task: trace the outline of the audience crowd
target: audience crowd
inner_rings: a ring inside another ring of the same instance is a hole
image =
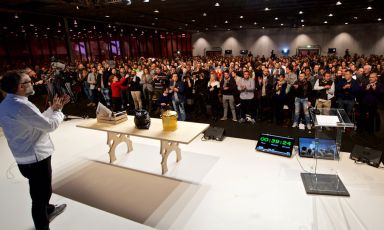
[[[213,121],[230,119],[234,122],[254,124],[258,121],[274,122],[280,125],[296,127],[302,122],[309,131],[311,127],[309,108],[343,108],[353,122],[357,124],[357,130],[373,134],[380,126],[379,110],[383,110],[384,80],[384,56],[370,55],[372,56],[357,55],[351,56],[347,53],[344,57],[330,56],[286,56],[278,57],[274,54],[269,57],[248,55],[236,57],[228,56],[206,57],[149,58],[121,59],[77,63],[74,67],[67,64],[65,68],[56,62],[31,67],[25,66],[14,66],[14,68],[23,68],[32,79],[36,93],[33,97],[45,97],[47,101],[55,94],[69,94],[73,103],[77,103],[84,98],[88,100],[86,106],[95,107],[99,101],[114,111],[145,109],[156,115],[164,110],[171,109],[177,111],[179,120],[193,120],[199,118],[211,119]]]

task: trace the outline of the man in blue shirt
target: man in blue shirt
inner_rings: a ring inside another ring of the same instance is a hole
[[[52,180],[51,157],[54,150],[53,144],[48,133],[55,130],[64,119],[64,115],[61,110],[70,100],[68,94],[61,98],[55,96],[50,107],[42,114],[37,107],[28,100],[28,96],[34,94],[31,78],[23,71],[9,71],[2,78],[0,84],[3,91],[7,93],[6,97],[0,104],[0,127],[2,127],[10,149],[17,163],[21,174],[29,180],[30,194],[32,201],[32,216],[36,230],[44,230],[49,229],[49,222],[58,215],[63,212],[66,206],[65,204],[58,206],[51,205],[49,202],[52,192],[52,188],[51,184]]]

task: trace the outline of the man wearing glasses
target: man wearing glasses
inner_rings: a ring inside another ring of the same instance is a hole
[[[70,99],[67,95],[60,98],[56,96],[53,100],[50,107],[42,114],[37,107],[28,100],[28,96],[35,94],[31,79],[24,71],[10,71],[5,73],[0,82],[1,88],[7,94],[4,100],[0,104],[0,127],[2,127],[9,146],[21,173],[25,177],[29,180],[30,194],[32,201],[32,216],[36,230],[44,230],[49,229],[49,222],[58,215],[63,212],[66,206],[65,204],[58,206],[51,205],[49,202],[52,192],[52,188],[51,183],[52,179],[51,156],[54,150],[53,144],[48,133],[55,130],[64,119],[64,115],[61,111],[64,105],[68,103]]]

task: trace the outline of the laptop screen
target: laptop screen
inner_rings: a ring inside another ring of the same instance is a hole
[[[294,138],[279,136],[268,134],[260,134],[259,138],[257,143],[256,150],[273,154],[289,157],[292,155],[292,151],[294,143]]]
[[[315,152],[316,153],[316,157],[322,159],[334,159],[338,157],[337,150],[336,141],[333,139],[325,139],[305,138],[299,138],[299,155],[302,157],[314,157]],[[316,145],[316,140],[318,140],[318,144],[316,148]]]

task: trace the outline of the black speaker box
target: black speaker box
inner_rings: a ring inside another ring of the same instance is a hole
[[[374,167],[379,167],[380,164],[382,160],[382,151],[369,148],[370,147],[364,147],[359,145],[355,145],[350,156],[351,159],[353,160],[362,162]]]
[[[224,128],[218,127],[209,127],[204,133],[204,139],[208,140],[212,140],[221,141],[224,139],[224,135],[225,131]]]

